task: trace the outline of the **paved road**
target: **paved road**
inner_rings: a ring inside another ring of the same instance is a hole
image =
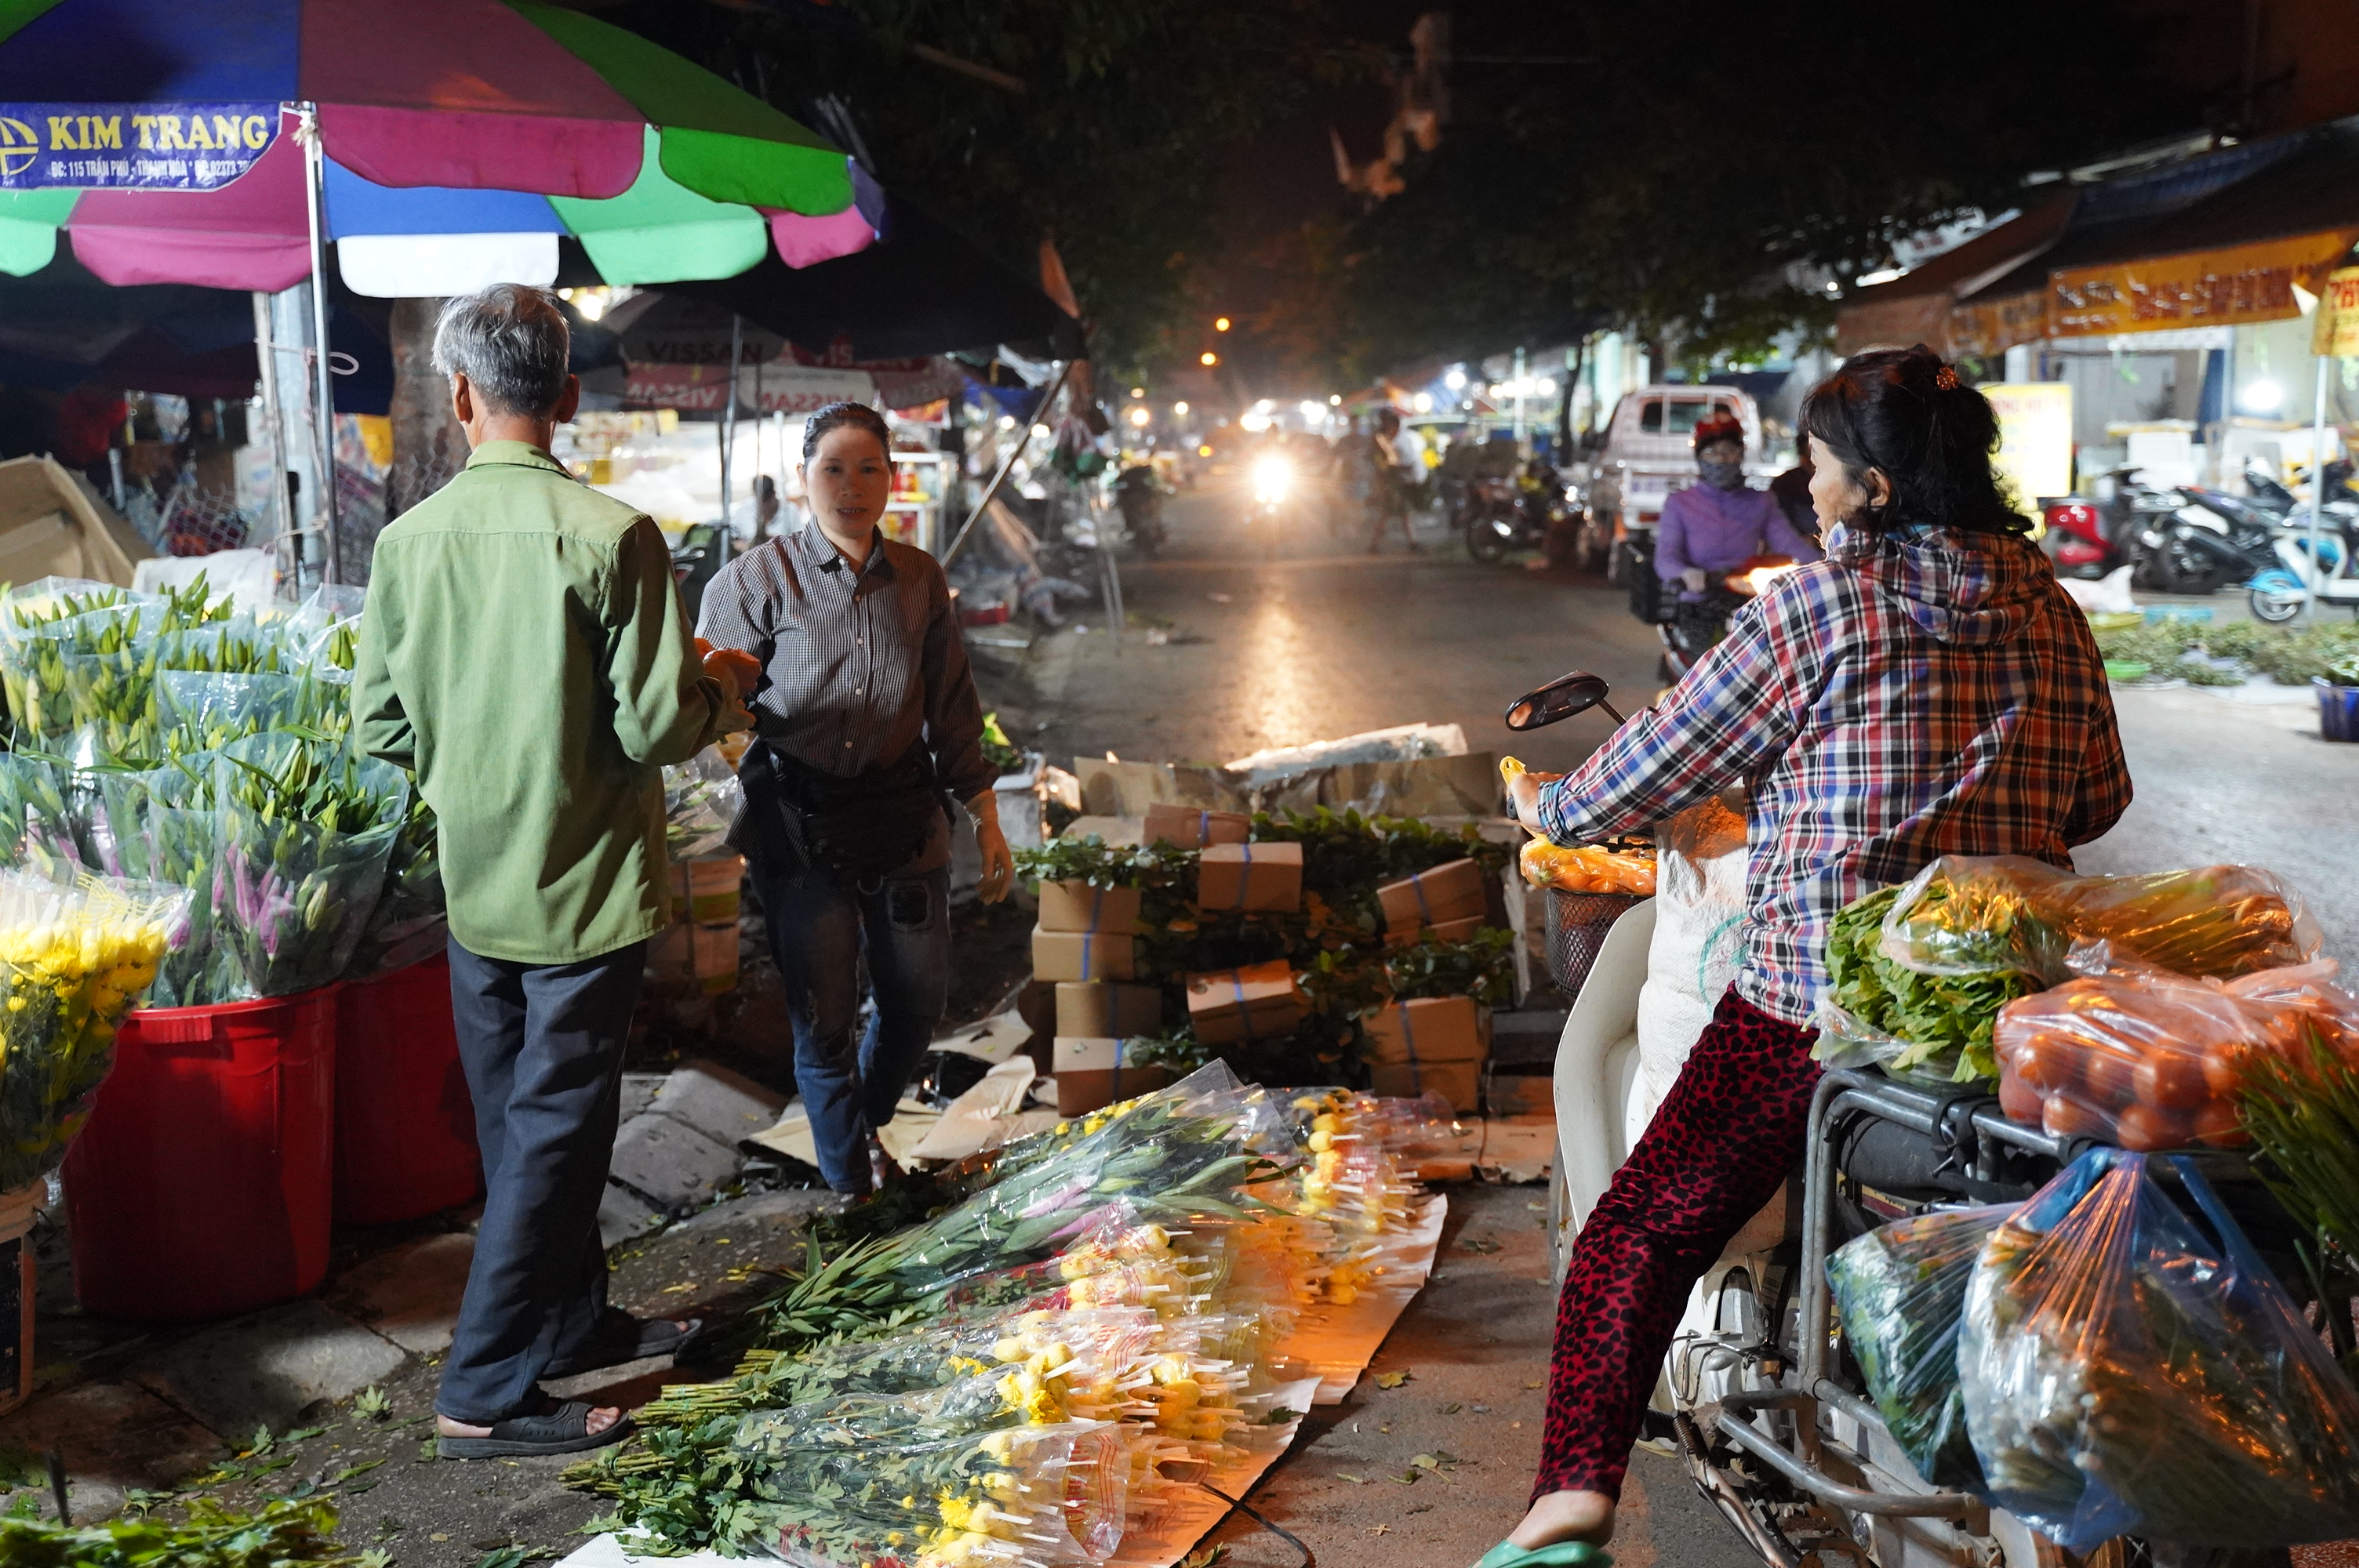
[[[1498,718],[1510,699],[1534,684],[1577,666],[1597,672],[1636,704],[1657,689],[1655,634],[1627,615],[1624,595],[1592,579],[1475,565],[1430,522],[1420,532],[1428,554],[1369,556],[1311,524],[1273,559],[1254,555],[1215,502],[1189,498],[1173,505],[1173,541],[1162,562],[1124,567],[1133,631],[1115,647],[1100,611],[1076,618],[1088,630],[1044,635],[1027,665],[1030,689],[997,684],[993,692],[1023,736],[1056,759],[1113,752],[1127,759],[1218,762],[1256,750],[1419,720],[1461,723],[1473,749],[1511,752],[1538,768],[1572,766],[1611,731],[1603,715],[1582,717],[1532,736],[1511,736]],[[2333,950],[2359,959],[2359,751],[2318,740],[2315,707],[2297,692],[2289,703],[2240,703],[2195,690],[2121,691],[2116,697],[2139,799],[2122,825],[2080,857],[2088,870],[2127,871],[2235,859],[2272,867],[2292,878],[2316,907]],[[1145,642],[1149,625],[1169,634],[1165,646]]]

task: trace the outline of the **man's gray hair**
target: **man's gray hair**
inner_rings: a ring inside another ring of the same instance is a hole
[[[549,415],[562,398],[568,375],[571,329],[555,296],[545,290],[522,285],[502,284],[448,300],[439,315],[432,353],[433,367],[447,378],[464,373],[488,412],[526,416]]]

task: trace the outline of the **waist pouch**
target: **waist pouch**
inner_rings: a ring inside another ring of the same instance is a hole
[[[748,811],[748,834],[739,847],[775,873],[797,879],[815,870],[842,881],[868,881],[897,872],[924,851],[937,819],[948,816],[929,757],[920,744],[898,763],[848,778],[825,773],[762,745],[750,752],[741,773]]]

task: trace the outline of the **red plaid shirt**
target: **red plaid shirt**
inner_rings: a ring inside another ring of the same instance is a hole
[[[1540,814],[1552,840],[1571,845],[1641,829],[1734,786],[1749,792],[1746,955],[1734,986],[1748,1001],[1788,1022],[1806,1024],[1826,979],[1823,946],[1832,914],[1873,888],[1903,881],[1941,854],[2024,854],[2070,867],[2069,848],[2103,835],[2126,808],[2132,792],[2100,657],[2086,622],[2036,548],[2019,537],[1919,528],[1883,541],[1831,539],[1830,559],[1788,572],[1735,618],[1726,638],[1658,706],[1633,718],[1576,772],[1541,792]]]

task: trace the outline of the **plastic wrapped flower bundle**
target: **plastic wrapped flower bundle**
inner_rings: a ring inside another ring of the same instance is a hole
[[[858,1248],[796,1281],[764,1309],[766,1343],[785,1349],[903,1307],[938,1299],[971,1278],[1076,1251],[1113,1204],[1142,1221],[1249,1212],[1246,1189],[1280,1173],[1284,1167],[1257,1151],[1274,1130],[1257,1091],[1244,1091],[1223,1066],[1193,1074],[1156,1106],[1103,1122],[1042,1157],[1025,1159],[970,1197],[926,1222]],[[1077,1279],[1090,1265],[1077,1260],[1065,1277]]]
[[[215,755],[213,783],[220,858],[213,888],[214,938],[233,955],[247,997],[286,995],[328,984],[347,967],[378,900],[389,856],[408,813],[409,788],[399,769],[385,763],[357,762],[341,749],[292,731],[270,731],[236,741]]]
[[[151,984],[167,949],[186,933],[187,892],[82,874],[67,883],[14,870],[0,872],[0,979],[5,982],[5,1007],[0,1007],[0,1190],[16,1190],[54,1170],[86,1118],[93,1095],[112,1064],[116,1023]]]

